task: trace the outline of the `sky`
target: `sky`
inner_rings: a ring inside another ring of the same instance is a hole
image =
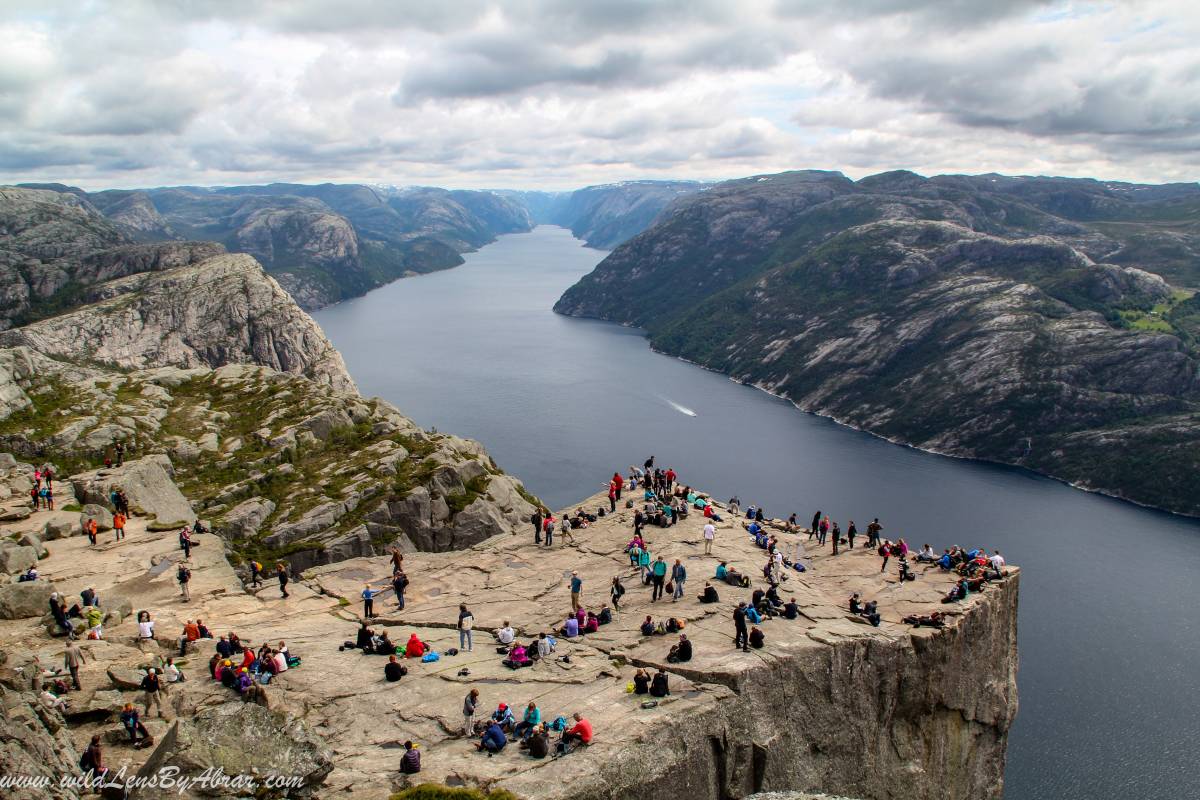
[[[800,168],[838,169],[855,178],[888,170],[1059,175],[1151,182],[1200,179],[1200,22],[1195,0],[1120,2],[1040,2],[1033,0],[541,0],[423,2],[196,0],[0,0],[0,182],[58,181],[86,188],[248,184],[278,181],[562,189],[629,179],[720,179]]]

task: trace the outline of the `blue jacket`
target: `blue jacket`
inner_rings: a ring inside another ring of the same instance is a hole
[[[673,565],[672,570],[672,579],[677,582],[681,581],[685,581],[687,576],[686,569],[681,563],[677,565]]]
[[[498,750],[506,746],[507,740],[503,731],[497,723],[492,723],[482,737],[482,741],[485,746],[490,743]]]

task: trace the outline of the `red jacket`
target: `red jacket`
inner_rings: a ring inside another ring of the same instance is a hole
[[[618,490],[622,490],[624,481],[619,473],[615,473],[613,478],[613,482]]]
[[[585,718],[580,720],[565,732],[568,734],[579,734],[585,744],[590,743],[592,739],[593,735],[592,727],[589,721]]]

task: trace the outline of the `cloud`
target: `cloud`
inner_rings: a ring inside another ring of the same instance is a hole
[[[10,0],[0,34],[0,181],[57,180],[90,187],[332,180],[477,186],[561,187],[640,177],[721,178],[800,167],[839,168],[854,176],[900,167],[921,171],[1049,173],[1151,181],[1196,179],[1200,168],[1200,22],[1184,0],[1117,3],[969,0],[751,0],[731,4],[722,0],[464,0],[454,3],[301,0],[258,3],[210,2]]]

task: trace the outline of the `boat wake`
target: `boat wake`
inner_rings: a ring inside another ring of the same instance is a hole
[[[685,415],[692,417],[696,417],[697,415],[695,411],[659,395],[659,399],[666,403],[675,410]]]

